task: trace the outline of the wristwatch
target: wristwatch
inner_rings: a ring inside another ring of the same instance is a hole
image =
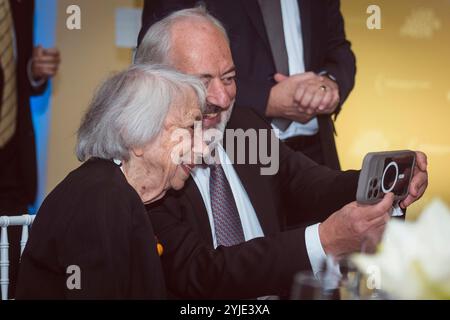
[[[337,81],[336,77],[332,75],[332,74],[325,70],[323,71],[322,71],[318,73],[320,76],[324,76],[337,83]]]

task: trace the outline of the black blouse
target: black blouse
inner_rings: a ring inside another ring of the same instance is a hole
[[[16,298],[21,299],[158,299],[165,298],[165,285],[160,260],[157,253],[154,232],[139,195],[127,182],[119,167],[111,161],[94,158],[86,162],[67,176],[46,198],[38,213],[30,233],[30,237],[21,260]]]

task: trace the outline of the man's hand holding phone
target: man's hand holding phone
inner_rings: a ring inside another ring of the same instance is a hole
[[[319,225],[319,235],[322,246],[327,255],[331,255],[338,259],[346,255],[363,250],[366,252],[373,252],[380,241],[386,225],[390,218],[390,213],[394,199],[393,193],[387,193],[381,201],[373,205],[368,205],[360,204],[355,201],[346,205],[334,213]]]
[[[380,241],[384,232],[386,225],[390,218],[393,205],[395,205],[397,195],[390,191],[386,193],[381,191],[381,196],[377,195],[378,199],[370,204],[364,204],[356,201],[346,205],[334,213],[319,225],[319,235],[322,246],[326,254],[330,254],[338,259],[352,253],[361,251],[368,252],[373,252]],[[402,198],[399,203],[401,208],[404,209],[420,198],[424,193],[428,184],[427,163],[427,159],[424,153],[418,151],[414,153],[414,163],[411,167],[412,175],[409,179],[409,188],[401,196]],[[399,169],[406,174],[409,167],[408,161],[404,163],[405,158],[397,163]],[[384,172],[388,164],[391,163],[392,153],[388,162],[384,161],[371,168],[377,168]],[[364,187],[372,183],[372,193],[373,191],[373,180],[362,178]],[[388,183],[383,187],[394,190],[396,187]],[[397,190],[403,191],[401,184]],[[381,184],[379,180],[376,184]]]

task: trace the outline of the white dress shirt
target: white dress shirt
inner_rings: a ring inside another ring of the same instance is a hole
[[[248,241],[252,239],[264,236],[260,223],[248,195],[226,153],[221,144],[219,144],[216,149],[219,155],[220,161],[231,188],[234,197],[241,221],[244,233],[245,240]],[[319,236],[318,229],[319,223],[306,228],[305,235],[306,246],[312,269],[315,275],[318,275],[326,259],[326,255],[322,247]],[[217,247],[217,242],[214,225],[214,220],[212,214],[209,186],[210,168],[196,167],[192,170],[191,174],[200,192],[206,208],[212,232],[213,243],[215,248]]]
[[[289,71],[289,75],[292,75],[305,72],[302,32],[301,26],[300,13],[297,0],[281,0],[281,6],[283,25],[284,34],[288,58]],[[313,135],[317,133],[319,128],[317,118],[315,117],[305,124],[293,121],[285,131],[278,131],[278,138],[282,140],[292,137],[302,135]],[[275,129],[277,127],[272,124]]]

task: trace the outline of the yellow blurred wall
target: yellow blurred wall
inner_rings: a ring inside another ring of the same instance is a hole
[[[424,198],[409,210],[410,217],[416,215],[426,203],[437,195],[450,204],[450,139],[450,2],[442,0],[388,0],[384,1],[342,0],[342,9],[346,24],[347,37],[352,41],[358,68],[355,87],[337,121],[337,143],[343,169],[360,168],[363,156],[369,151],[396,149],[417,149],[425,151],[429,157],[430,186]],[[112,71],[123,69],[130,63],[131,50],[115,48],[115,9],[120,6],[142,7],[142,0],[58,0],[57,45],[61,51],[62,61],[60,71],[54,82],[49,153],[48,180],[48,192],[79,164],[74,155],[75,134],[82,115],[96,86]],[[82,30],[71,30],[66,29],[66,7],[71,4],[80,5],[82,12]],[[367,8],[371,3],[381,7],[381,30],[368,30],[366,26]]]
[[[433,197],[440,197],[450,206],[450,2],[443,0],[379,0],[375,1],[353,0],[341,0],[341,9],[344,16],[347,35],[357,59],[356,85],[337,120],[337,145],[343,168],[360,168],[363,156],[368,152],[395,149],[423,150],[428,156],[430,185],[423,199],[411,207],[408,212],[409,217],[415,217]],[[381,8],[381,30],[369,30],[366,26],[366,20],[370,15],[365,10],[373,3]]]
[[[132,7],[141,8],[144,1],[132,0],[58,0],[57,38],[56,43],[61,52],[62,61],[58,75],[54,80],[54,87],[52,99],[52,109],[49,148],[49,155],[47,192],[51,191],[69,172],[80,165],[74,154],[77,130],[83,113],[86,109],[95,89],[104,78],[114,71],[122,70],[130,64],[132,55],[131,49],[123,49],[115,47],[115,11],[117,7]],[[66,25],[67,16],[66,8],[73,3],[81,8],[81,30],[67,30]]]

